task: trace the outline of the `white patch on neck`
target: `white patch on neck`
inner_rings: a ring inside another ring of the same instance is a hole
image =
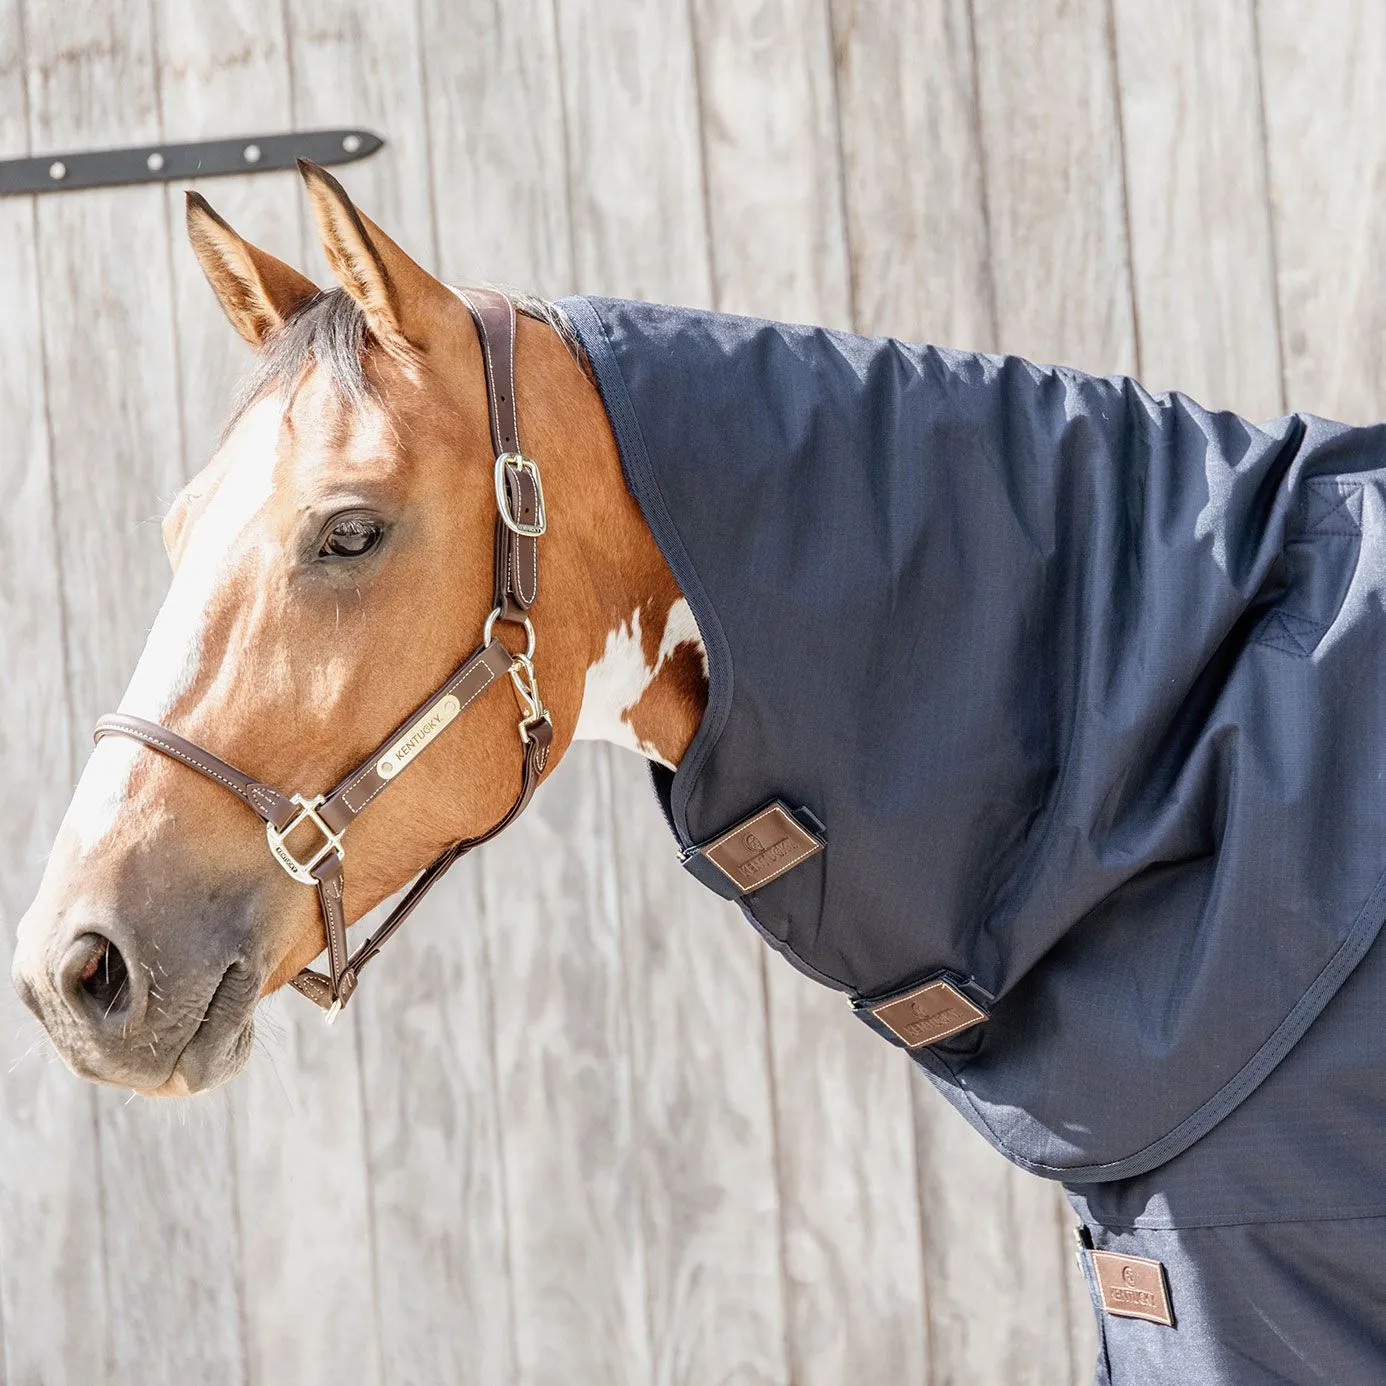
[[[641,610],[637,606],[629,623],[621,622],[607,636],[603,653],[586,671],[583,697],[574,739],[605,741],[644,754],[626,715],[638,702],[652,681],[655,672],[646,661],[641,635]]]
[[[194,684],[203,653],[203,635],[211,602],[222,583],[236,542],[270,497],[284,407],[282,399],[272,394],[250,408],[223,446],[231,453],[214,493],[183,542],[180,562],[118,710],[162,723],[181,696]],[[93,750],[74,793],[63,824],[75,834],[84,853],[96,846],[113,829],[141,745],[127,737],[104,737]]]
[[[681,597],[670,607],[654,666],[647,664],[641,637],[641,610],[637,606],[629,623],[621,622],[608,634],[602,654],[587,670],[581,707],[574,740],[601,740],[633,751],[670,769],[676,768],[655,749],[636,735],[629,716],[675,650],[685,643],[693,643],[700,656],[705,677],[708,669],[706,649],[687,601]]]
[[[670,608],[661,640],[655,674],[681,645],[687,643],[694,645],[700,659],[704,678],[708,678],[708,660],[706,648],[686,598],[680,597]]]

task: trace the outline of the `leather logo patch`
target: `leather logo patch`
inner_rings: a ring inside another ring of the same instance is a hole
[[[946,980],[937,979],[898,999],[873,1007],[871,1013],[910,1048],[933,1044],[985,1021],[987,1014]]]
[[[800,825],[796,819],[779,804],[771,804],[729,830],[703,850],[703,855],[725,874],[741,894],[757,890],[823,849],[823,844]]]
[[[1111,1315],[1141,1319],[1173,1327],[1174,1323],[1163,1264],[1156,1260],[1093,1250],[1091,1256],[1103,1309]]]

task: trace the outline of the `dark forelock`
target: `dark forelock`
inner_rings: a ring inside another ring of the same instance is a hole
[[[254,367],[238,390],[235,405],[222,433],[224,437],[251,405],[271,390],[292,388],[312,366],[325,372],[337,393],[351,405],[370,397],[373,388],[365,369],[365,355],[373,339],[360,306],[342,287],[321,291],[307,300],[267,340]],[[588,366],[569,317],[559,306],[545,299],[507,291],[519,312],[550,325],[585,372]]]

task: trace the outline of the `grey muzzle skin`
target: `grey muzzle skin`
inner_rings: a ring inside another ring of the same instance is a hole
[[[95,888],[54,910],[43,891],[21,923],[11,976],[17,993],[43,1026],[59,1055],[81,1078],[140,1091],[166,1090],[191,1094],[219,1084],[239,1071],[251,1051],[253,1014],[266,970],[265,960],[255,956],[254,923],[267,906],[261,890],[199,888],[194,892],[178,888],[139,851],[115,868],[119,879],[97,899]]]

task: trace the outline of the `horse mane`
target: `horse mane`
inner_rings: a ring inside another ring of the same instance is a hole
[[[271,390],[298,382],[312,365],[327,374],[335,390],[349,402],[355,404],[372,395],[372,386],[365,369],[365,356],[374,340],[360,306],[343,288],[337,287],[319,292],[300,305],[279,330],[269,337],[254,367],[239,387],[231,414],[223,427],[223,440],[249,407]],[[589,379],[591,370],[570,318],[556,302],[501,287],[518,312],[550,326]]]

